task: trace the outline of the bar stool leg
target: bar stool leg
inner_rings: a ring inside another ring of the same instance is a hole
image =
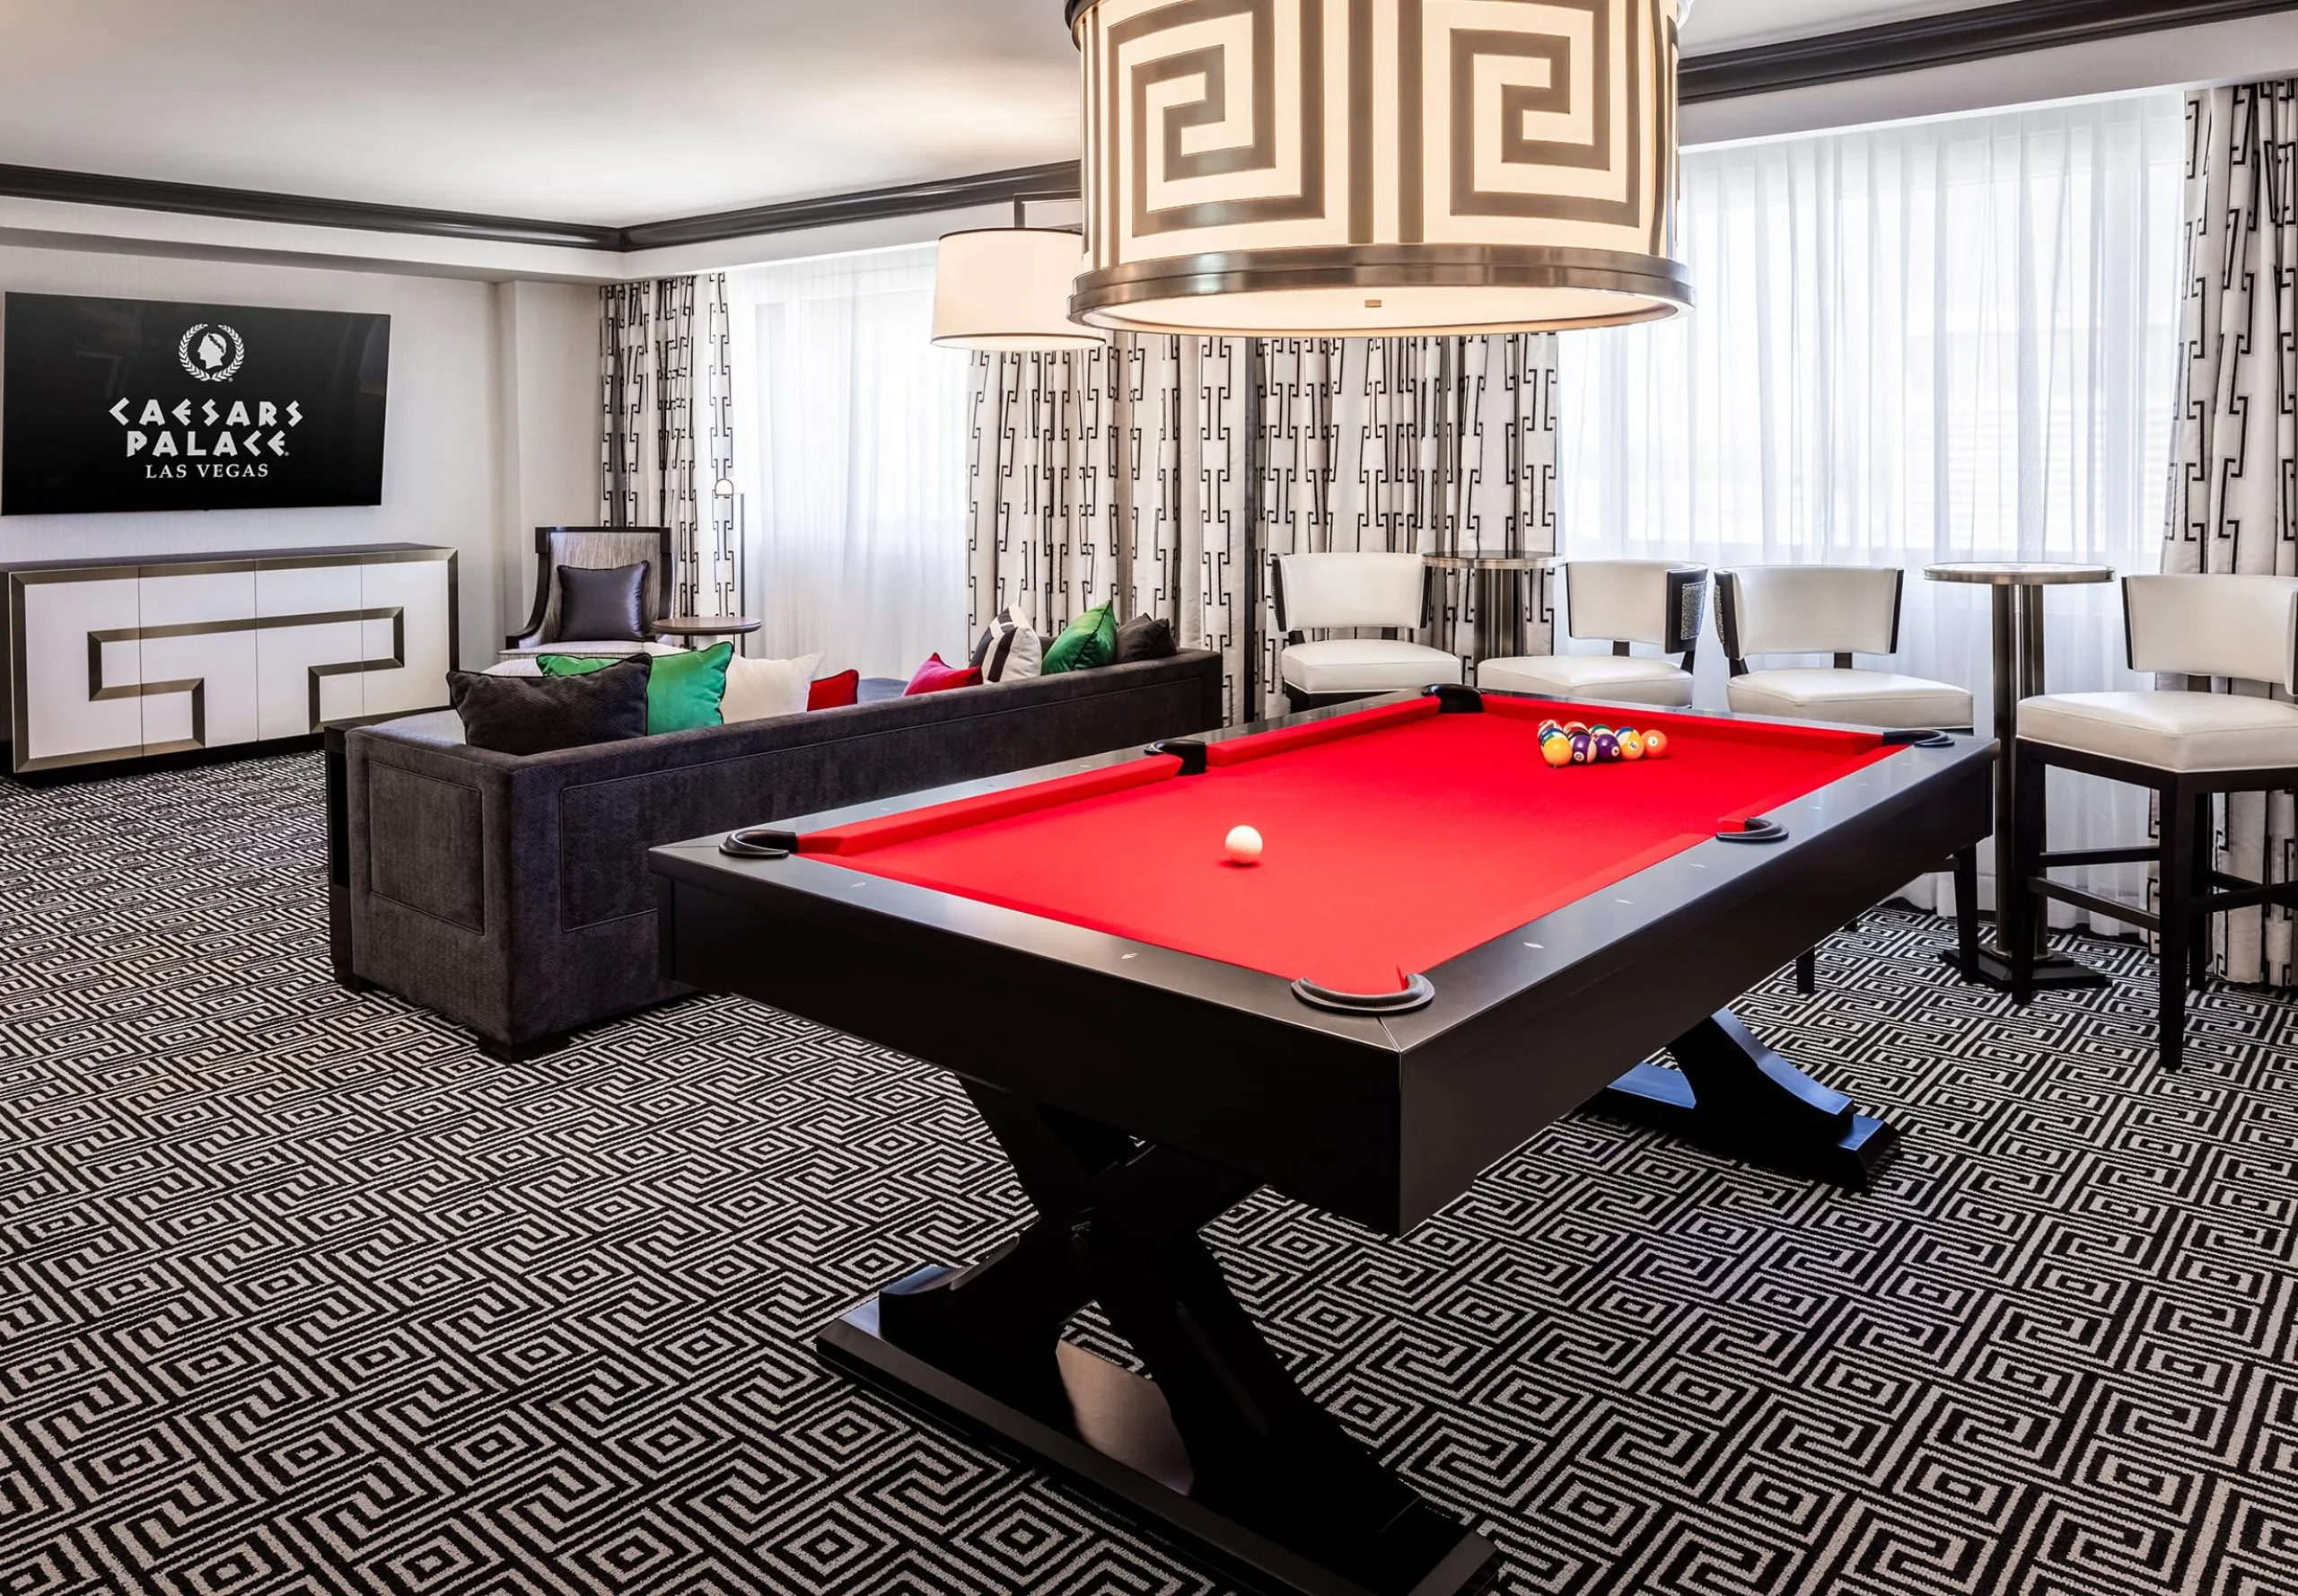
[[[2210,895],[2216,862],[2216,832],[2214,794],[2197,794],[2195,802],[2195,864],[2190,879],[2197,902]],[[2211,974],[2213,949],[2207,916],[2191,937],[2188,971],[2189,987],[2198,992],[2206,987]]]
[[[2031,883],[2040,873],[2039,862],[2048,848],[2047,766],[2030,745],[2013,741],[2006,757],[2016,763],[2012,783],[2015,802],[2011,821],[2010,879],[1996,881],[1997,920],[2011,967],[2013,1002],[2022,1007],[2033,1002],[2037,954],[2047,935],[2047,903],[2031,890]]]
[[[1797,955],[1794,965],[1796,987],[1800,995],[1809,996],[1816,994],[1816,949],[1808,949]]]
[[[2160,963],[2158,1032],[2160,1066],[2173,1071],[2182,1065],[2187,986],[2193,925],[2193,884],[2196,864],[2195,805],[2175,785],[2161,790],[2159,875],[2160,906]]]

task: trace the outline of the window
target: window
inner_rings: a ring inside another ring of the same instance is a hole
[[[967,410],[970,361],[930,345],[935,250],[930,246],[767,266],[731,274],[745,549],[745,610],[764,622],[751,653],[785,658],[821,651],[820,674],[857,667],[866,675],[908,677],[930,653],[965,650]]]

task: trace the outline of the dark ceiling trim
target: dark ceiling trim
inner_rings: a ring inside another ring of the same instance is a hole
[[[623,231],[623,249],[647,250],[997,205],[1010,206],[1017,199],[1074,198],[1081,191],[1079,164],[1074,160],[956,179],[910,184],[636,225]]]
[[[0,196],[283,224],[608,251],[651,250],[1013,203],[1018,198],[1074,197],[1080,190],[1079,165],[1072,161],[615,228],[468,214],[0,165]],[[1694,104],[1937,67],[2171,28],[2298,10],[2298,0],[2013,0],[2001,4],[1813,37],[1686,57],[1680,66],[1680,98]]]
[[[609,250],[626,249],[622,230],[611,227],[475,215],[6,165],[0,165],[0,196],[290,224],[312,225],[478,241]]]
[[[2293,0],[2013,0],[2008,4],[1966,9],[1831,34],[1684,57],[1680,67],[1680,97],[1686,105],[1956,65],[2037,50],[2294,9]]]

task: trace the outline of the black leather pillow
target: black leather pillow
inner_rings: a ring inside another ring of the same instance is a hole
[[[556,640],[574,642],[642,642],[647,618],[643,607],[648,563],[603,569],[558,566],[560,605]]]
[[[1118,628],[1113,663],[1122,663],[1166,658],[1174,655],[1178,651],[1171,625],[1164,618],[1136,615],[1124,621]]]
[[[457,671],[449,672],[450,702],[462,722],[466,741],[472,747],[519,756],[643,737],[646,732],[651,658],[641,654],[587,674],[556,678],[501,675]]]

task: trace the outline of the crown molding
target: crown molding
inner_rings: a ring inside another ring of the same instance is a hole
[[[636,225],[623,230],[621,249],[651,250],[997,205],[1010,205],[1018,199],[1074,198],[1081,193],[1080,163],[1071,161],[782,203]]]
[[[0,164],[0,197],[310,226],[627,253],[1039,199],[1073,197],[1081,191],[1078,163],[1064,162],[646,223],[620,228],[408,207]],[[1680,99],[1697,104],[1938,67],[2143,33],[2298,9],[2292,0],[2011,0],[2003,4],[1688,57],[1680,68]]]
[[[1822,35],[1686,57],[1679,67],[1680,100],[1687,105],[1945,66],[2173,28],[2180,28],[2293,10],[2292,0],[2012,0],[2006,4],[1961,10]]]
[[[319,226],[465,240],[607,250],[626,250],[621,229],[607,227],[399,206],[0,164],[0,196],[13,197],[288,224]]]

